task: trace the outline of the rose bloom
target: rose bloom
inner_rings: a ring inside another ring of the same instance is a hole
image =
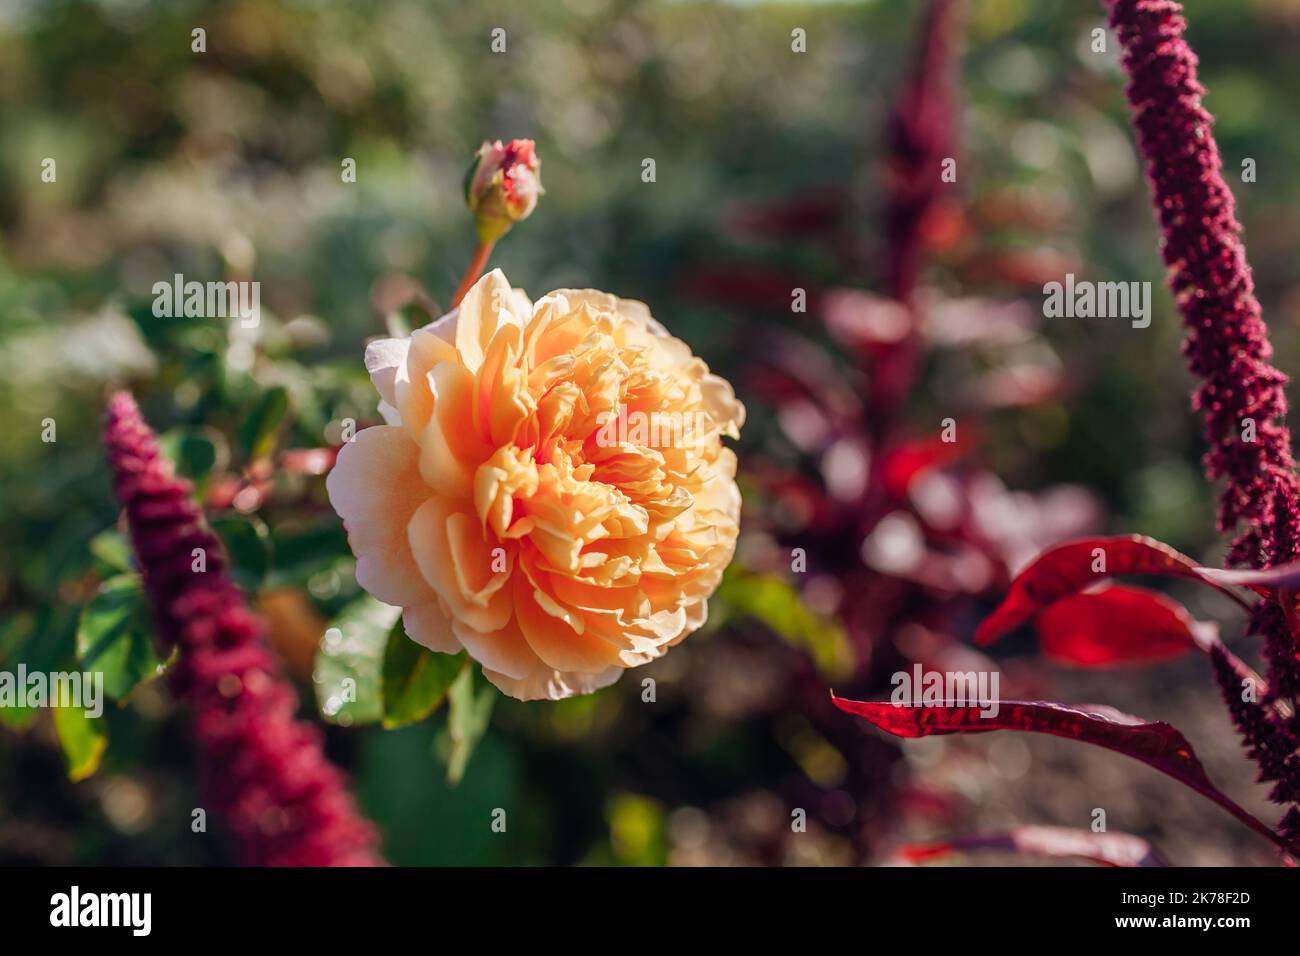
[[[465,649],[500,690],[519,699],[557,699],[593,691],[614,682],[623,670],[658,658],[706,621],[707,604],[735,550],[740,507],[735,456],[720,437],[737,437],[745,414],[731,387],[651,317],[646,305],[592,290],[558,290],[533,303],[497,269],[477,281],[456,310],[407,337],[370,343],[365,356],[386,424],[363,429],[343,447],[327,482],[331,502],[344,521],[362,587],[383,602],[402,607],[406,634],[432,651],[452,653]],[[654,413],[694,424],[678,431],[634,426]],[[636,443],[645,433],[660,438],[667,430],[672,443]]]

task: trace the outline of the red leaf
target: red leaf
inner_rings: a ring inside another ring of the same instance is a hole
[[[891,497],[896,500],[904,498],[913,479],[933,468],[941,468],[955,461],[967,453],[975,445],[975,439],[969,438],[964,442],[944,442],[938,437],[927,439],[918,439],[895,445],[884,453],[881,465],[881,472],[885,486]]]
[[[1219,791],[1209,779],[1190,743],[1179,731],[1165,722],[1146,722],[1106,706],[1071,707],[1060,703],[1035,701],[1000,701],[996,716],[982,716],[983,705],[898,705],[888,702],[854,701],[832,696],[833,703],[842,710],[863,717],[876,726],[896,736],[908,738],[959,733],[977,733],[1008,730],[1042,733],[1081,741],[1112,750],[1147,764],[1205,796],[1289,853],[1300,854],[1300,847],[1293,845]]]
[[[1003,602],[980,626],[976,634],[976,643],[987,645],[1030,621],[1049,605],[1090,585],[1115,575],[1130,574],[1171,576],[1209,582],[1218,587],[1191,558],[1152,538],[1138,535],[1089,538],[1065,543],[1046,550],[1017,576]],[[1101,549],[1104,555],[1104,571],[1093,571],[1096,549]]]
[[[1214,625],[1195,621],[1181,604],[1157,592],[1125,586],[1112,585],[1096,591],[1073,594],[1051,604],[1038,616],[1037,631],[1041,648],[1046,656],[1057,661],[1083,667],[1106,667],[1118,664],[1146,664],[1172,659],[1196,646],[1197,636],[1214,632]]]
[[[1166,862],[1147,840],[1130,834],[1115,832],[1098,832],[1053,826],[1026,825],[1013,828],[1007,832],[904,847],[899,855],[910,862],[922,862],[951,854],[985,850],[1010,852],[1037,857],[1078,857],[1109,866],[1122,867],[1167,866]]]
[[[1203,577],[1221,585],[1237,585],[1247,587],[1262,595],[1269,596],[1278,591],[1300,588],[1300,561],[1261,570],[1225,570],[1203,567],[1197,569]]]

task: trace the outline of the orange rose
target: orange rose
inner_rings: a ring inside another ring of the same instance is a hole
[[[737,437],[745,415],[730,386],[652,318],[645,305],[592,290],[558,290],[533,303],[497,269],[477,281],[456,310],[406,338],[372,342],[365,355],[386,424],[362,430],[343,448],[327,482],[330,500],[344,521],[361,585],[379,600],[402,607],[407,635],[436,652],[468,651],[496,687],[518,699],[558,699],[606,687],[624,670],[656,659],[705,622],[708,602],[735,550],[740,506],[735,454],[721,443],[722,435]]]

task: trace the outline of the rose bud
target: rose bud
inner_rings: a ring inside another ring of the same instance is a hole
[[[479,241],[486,244],[496,242],[516,223],[528,217],[536,206],[538,197],[543,191],[539,178],[540,162],[536,155],[534,140],[515,139],[504,145],[499,139],[495,143],[484,142],[467,174],[465,182],[466,201],[476,220]]]

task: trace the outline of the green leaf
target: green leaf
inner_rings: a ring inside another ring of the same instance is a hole
[[[86,715],[84,709],[75,707],[56,707],[53,714],[54,723],[64,756],[69,779],[74,782],[84,780],[96,772],[108,742],[104,717],[92,718]]]
[[[383,664],[388,636],[400,616],[400,609],[366,596],[347,605],[326,631],[316,656],[313,677],[318,705],[324,720],[344,726],[378,722],[383,716],[381,685]]]
[[[34,612],[15,615],[10,626],[0,629],[0,659],[9,671],[15,670],[18,664],[24,664],[29,673],[39,671],[46,672],[63,669],[75,657],[75,639],[81,608],[72,604],[60,604],[41,608]]]
[[[29,642],[33,639],[37,626],[36,614],[29,611],[15,614],[0,621],[0,664],[9,679],[16,682],[15,670]],[[18,705],[17,700],[7,705],[0,697],[0,725],[21,732],[29,727],[37,714],[37,709]]]
[[[205,426],[193,427],[181,427],[170,430],[159,437],[159,443],[163,451],[174,463],[177,474],[194,482],[197,490],[201,490],[214,470],[223,469],[229,464],[229,449],[224,435],[216,429]]]
[[[447,771],[448,782],[455,785],[461,780],[473,751],[489,726],[491,712],[496,699],[495,688],[479,681],[476,668],[471,665],[463,668],[453,682],[448,693],[449,709],[448,728],[451,744],[451,748]]]
[[[211,520],[210,524],[226,548],[232,567],[232,575],[237,583],[247,592],[256,593],[263,585],[271,563],[271,539],[268,527],[260,518],[235,515],[225,515]]]
[[[265,583],[265,587],[300,586],[307,584],[313,575],[336,568],[343,561],[354,561],[342,524],[334,515],[328,520],[305,523],[298,521],[288,520],[278,523],[272,532],[273,567]]]
[[[10,661],[17,662],[19,653],[36,632],[36,616],[32,611],[28,610],[0,617],[0,664]]]
[[[20,733],[26,731],[31,725],[38,713],[34,708],[16,705],[10,706],[0,706],[0,725]]]
[[[385,728],[393,729],[423,720],[437,708],[446,697],[453,682],[467,666],[467,656],[464,652],[453,655],[432,652],[409,638],[400,619],[388,636],[382,666],[381,694],[383,705],[382,723]]]
[[[286,415],[289,405],[288,392],[283,386],[276,386],[266,391],[242,422],[238,430],[240,445],[250,461],[268,456],[273,449],[276,432]]]
[[[92,538],[89,544],[90,553],[113,572],[129,572],[133,570],[131,548],[126,536],[113,528],[108,528]]]
[[[445,755],[440,746],[447,742],[444,719],[432,719],[398,730],[369,734],[364,746],[358,749],[353,778],[358,800],[384,835],[385,856],[394,866],[503,865],[519,862],[519,844],[486,826],[466,826],[468,820],[490,819],[491,809],[504,805],[505,795],[521,792],[520,752],[509,742],[491,734],[477,748],[473,762],[460,785],[450,786],[445,779]],[[516,820],[513,814],[509,821],[512,833]],[[434,753],[442,755],[435,767]]]
[[[83,670],[103,672],[104,688],[110,697],[122,701],[139,685],[160,675],[166,667],[154,649],[148,605],[138,575],[123,574],[107,579],[82,611],[76,634],[76,651],[78,660]]]
[[[808,652],[822,674],[830,678],[846,677],[853,669],[852,646],[842,626],[835,619],[816,613],[805,604],[799,592],[788,582],[776,576],[729,570],[717,594],[717,608],[719,620],[724,619],[729,613],[756,618],[789,643]]]

